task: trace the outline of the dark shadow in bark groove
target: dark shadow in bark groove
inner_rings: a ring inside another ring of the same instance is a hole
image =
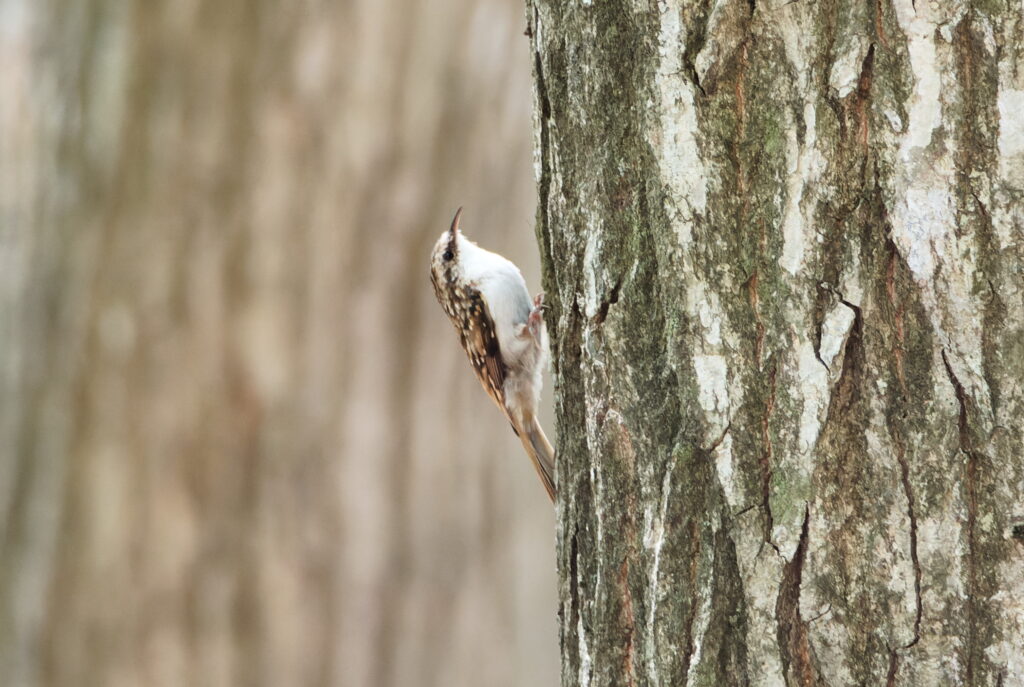
[[[763,445],[759,462],[761,474],[761,505],[763,513],[763,539],[778,553],[779,549],[771,539],[771,535],[774,525],[774,519],[770,502],[771,490],[773,449],[770,432],[770,424],[776,398],[778,361],[773,363],[769,378],[769,395],[765,406],[765,410],[762,420],[762,441]]]
[[[959,406],[958,428],[959,434],[959,449],[966,459],[965,488],[967,505],[967,517],[966,530],[968,549],[966,565],[967,571],[966,609],[968,630],[965,667],[966,684],[974,684],[975,670],[975,656],[978,651],[978,628],[977,624],[978,608],[977,594],[978,586],[976,526],[978,506],[977,485],[978,463],[981,457],[980,453],[974,449],[970,434],[968,410],[970,399],[961,383],[955,374],[950,363],[945,348],[940,353],[950,382],[953,386]]]
[[[799,542],[792,560],[785,564],[775,610],[778,621],[777,637],[785,673],[794,683],[802,687],[815,686],[823,684],[820,677],[809,641],[807,623],[800,617],[800,590],[802,582],[802,571],[808,545],[809,507],[805,507],[805,512]]]

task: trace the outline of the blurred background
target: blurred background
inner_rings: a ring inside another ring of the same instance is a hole
[[[461,204],[467,235],[521,264],[532,290],[539,290],[532,155],[530,60],[521,0],[0,0],[0,684],[4,687],[198,685],[555,685],[558,673],[553,509],[512,432],[477,383],[428,282],[428,252]]]

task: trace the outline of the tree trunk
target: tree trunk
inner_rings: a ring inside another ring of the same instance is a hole
[[[1020,4],[723,0],[713,3],[530,0],[528,11],[534,56],[539,228],[557,394],[562,684],[574,685],[1024,685],[1024,308],[1021,267],[1024,247],[1024,24]]]
[[[9,687],[539,685],[557,671],[552,511],[507,423],[485,398],[429,285],[429,251],[460,203],[471,236],[523,263],[534,253],[531,230],[529,51],[518,0],[302,0],[293,3],[264,0],[0,0],[0,686]]]

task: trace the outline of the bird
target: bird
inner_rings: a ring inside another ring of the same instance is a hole
[[[461,206],[457,211],[448,230],[441,234],[433,248],[431,256],[430,277],[437,299],[457,331],[461,343],[483,388],[506,417],[519,438],[552,502],[556,499],[555,470],[555,452],[542,429],[537,414],[547,356],[547,336],[543,313],[543,292],[531,299],[524,278],[516,265],[502,256],[479,246],[460,232]]]

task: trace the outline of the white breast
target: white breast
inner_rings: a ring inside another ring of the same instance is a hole
[[[514,366],[531,342],[517,335],[526,322],[533,305],[522,274],[512,262],[497,254],[481,248],[467,239],[459,243],[463,276],[480,290],[487,304],[494,323],[503,358],[508,366]]]

